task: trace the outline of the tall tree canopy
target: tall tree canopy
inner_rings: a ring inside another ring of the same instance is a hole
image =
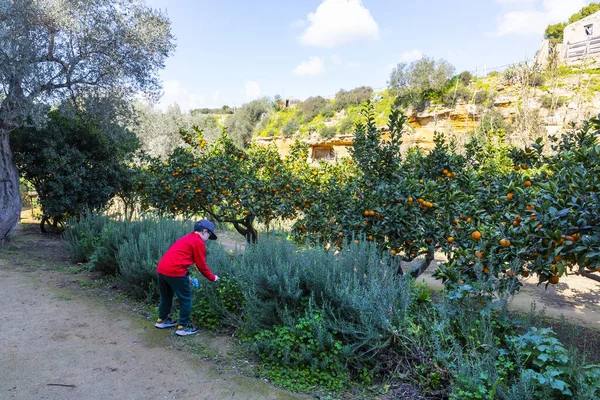
[[[9,143],[9,133],[24,123],[41,125],[46,114],[46,106],[68,99],[77,106],[82,106],[83,99],[94,99],[95,94],[119,89],[121,98],[129,98],[140,91],[156,97],[161,89],[157,73],[164,65],[164,61],[174,48],[169,19],[163,13],[149,8],[142,0],[0,0],[0,90],[2,94],[0,106],[0,244],[5,242],[16,226],[20,213],[19,180]]]

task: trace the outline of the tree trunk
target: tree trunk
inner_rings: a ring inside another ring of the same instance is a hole
[[[254,216],[249,215],[241,221],[233,221],[233,224],[236,230],[246,238],[247,243],[256,243],[258,239],[258,233],[253,226]]]
[[[0,125],[0,246],[8,244],[10,235],[14,232],[20,217],[21,207],[21,202],[19,186],[20,183],[18,170],[14,164],[9,142],[9,131]]]

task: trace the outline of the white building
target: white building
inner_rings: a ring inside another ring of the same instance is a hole
[[[600,56],[600,11],[573,23],[565,27],[564,31],[563,42],[564,49],[563,60],[569,63],[576,61],[593,58],[594,60]]]
[[[573,23],[565,27],[563,33],[563,42],[555,46],[556,55],[558,63],[563,64],[572,64],[584,62],[588,62],[591,64],[596,64],[600,63],[600,11]],[[544,40],[541,47],[536,56],[536,62],[540,65],[544,67],[548,64],[550,55],[552,49],[549,40]]]

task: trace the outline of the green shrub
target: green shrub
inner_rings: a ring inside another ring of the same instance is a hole
[[[116,258],[117,258],[120,272],[119,279],[119,285],[128,293],[138,299],[144,299],[148,297],[156,298],[158,292],[149,293],[149,288],[154,288],[156,277],[156,267],[161,257],[175,241],[192,231],[193,222],[184,220],[175,220],[167,218],[146,218],[135,223],[134,227],[127,228],[121,221],[120,225],[123,231],[129,231],[131,235],[125,241],[118,245]]]
[[[258,332],[251,340],[251,350],[258,355],[265,365],[261,367],[264,373],[276,384],[295,391],[307,391],[316,387],[337,391],[342,390],[349,380],[348,373],[344,363],[345,355],[341,341],[334,338],[333,333],[327,329],[319,312],[311,310],[290,325],[280,325]]]
[[[573,397],[578,398],[597,398],[600,394],[600,365],[583,365],[577,361],[576,356],[568,351],[556,337],[553,331],[548,328],[541,328],[531,327],[528,332],[518,336],[510,336],[508,339],[510,346],[508,351],[501,354],[509,354],[517,363],[523,367],[519,379],[530,382],[535,388],[535,398],[541,399]]]
[[[556,97],[547,94],[543,94],[541,98],[541,107],[549,109],[561,108],[560,107],[564,106],[567,100],[564,96]]]
[[[337,132],[337,128],[334,126],[323,126],[319,131],[319,136],[323,138],[329,139],[334,137],[335,136]]]
[[[298,105],[298,110],[302,111],[304,123],[308,123],[312,121],[316,116],[320,114],[328,108],[329,102],[320,96],[310,97],[303,102]]]
[[[337,132],[340,134],[345,135],[352,134],[354,129],[354,123],[352,119],[350,118],[344,118],[337,126]]]
[[[293,119],[292,119],[283,126],[281,131],[283,136],[288,137],[290,137],[296,133],[300,127],[300,125],[297,120]]]
[[[478,91],[474,93],[473,100],[474,104],[479,105],[484,104],[488,99],[488,95],[487,91]]]
[[[444,93],[442,100],[443,104],[449,106],[453,106],[459,101],[469,102],[472,96],[471,92],[465,87],[460,86],[455,89],[451,89]]]
[[[342,89],[336,93],[335,98],[335,109],[339,111],[340,110],[345,109],[351,106],[358,106],[366,101],[370,99],[373,94],[373,88],[366,86],[362,86],[348,91]]]
[[[529,79],[529,82],[528,82],[531,87],[539,87],[543,85],[545,81],[545,79],[543,75],[539,73],[535,73],[534,75],[533,73]]]
[[[98,245],[99,239],[104,226],[110,220],[105,216],[87,212],[78,217],[74,217],[68,220],[65,231],[63,233],[63,239],[65,239],[69,253],[70,260],[74,262],[88,262]]]

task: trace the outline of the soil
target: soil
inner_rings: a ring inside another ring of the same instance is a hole
[[[247,376],[253,374],[253,364],[241,356],[233,338],[203,332],[186,338],[176,336],[173,329],[155,329],[149,311],[142,305],[127,300],[100,278],[69,262],[64,242],[56,236],[40,234],[37,224],[21,224],[10,248],[0,250],[0,301],[5,309],[0,334],[3,367],[0,376],[0,398],[5,399],[156,399],[300,399],[309,397],[280,390],[259,379]]]

